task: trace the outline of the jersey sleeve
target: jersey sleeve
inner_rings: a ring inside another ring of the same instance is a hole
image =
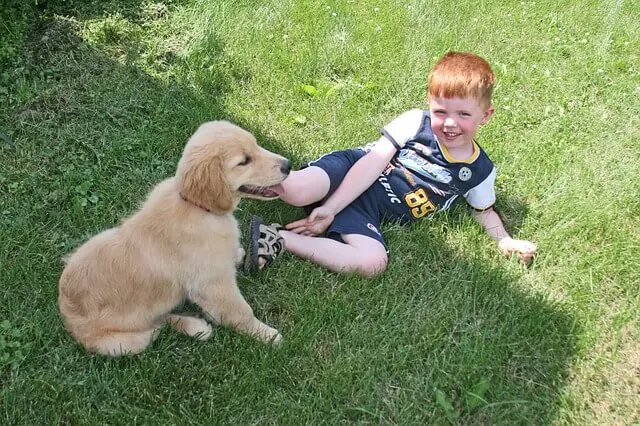
[[[496,198],[495,189],[496,169],[494,166],[490,173],[481,183],[474,187],[464,194],[464,197],[471,207],[477,210],[486,210],[494,205]]]
[[[423,124],[425,112],[419,109],[413,109],[398,116],[381,130],[381,134],[391,141],[394,146],[398,149],[403,148],[407,142],[413,139],[418,134]]]

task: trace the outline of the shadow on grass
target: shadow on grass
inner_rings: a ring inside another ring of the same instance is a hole
[[[1,123],[10,129],[15,149],[2,151],[1,240],[3,301],[0,316],[11,320],[10,342],[24,350],[7,352],[12,362],[2,364],[2,398],[6,419],[16,424],[32,421],[74,423],[149,418],[162,422],[206,423],[213,420],[246,423],[388,422],[407,423],[544,423],[553,419],[575,350],[575,323],[562,308],[518,286],[519,275],[494,265],[492,258],[452,247],[442,236],[443,221],[437,219],[408,228],[385,227],[392,255],[388,272],[374,280],[327,273],[318,267],[288,256],[259,278],[241,277],[241,285],[252,307],[284,333],[288,343],[278,352],[228,330],[220,330],[213,342],[201,343],[167,332],[142,356],[113,360],[89,355],[73,343],[57,319],[55,286],[61,269],[58,259],[96,231],[109,227],[131,212],[154,184],[172,174],[187,137],[205,120],[229,118],[222,100],[234,74],[223,68],[212,74],[215,83],[197,88],[157,80],[133,66],[122,66],[78,38],[71,22],[60,20],[43,25],[53,46],[39,45],[40,69],[54,69],[50,80]],[[301,211],[276,203],[246,202],[239,213],[241,220],[254,212],[287,220],[299,216]],[[236,122],[254,133],[264,147],[285,154],[297,165],[307,160],[250,123]],[[222,58],[225,46],[211,38],[207,54]]]
[[[416,317],[407,318],[417,336],[428,336],[428,342],[413,336],[428,361],[424,361],[425,386],[434,390],[434,400],[445,417],[472,423],[544,423],[554,418],[563,386],[568,374],[568,366],[576,350],[574,338],[579,328],[571,317],[562,307],[527,289],[519,273],[502,266],[486,253],[476,253],[443,240],[443,234],[438,228],[445,225],[438,218],[430,223],[422,223],[409,230],[393,228],[388,232],[389,245],[403,248],[402,254],[410,253],[408,257],[396,258],[390,273],[404,279],[392,283],[394,290],[414,303]],[[440,390],[452,404],[453,412],[437,397]],[[483,402],[479,404],[475,395],[482,396]]]
[[[500,424],[546,424],[554,419],[563,403],[563,389],[569,374],[569,366],[577,352],[575,336],[581,333],[580,327],[565,308],[526,286],[526,268],[507,263],[492,245],[489,251],[476,252],[446,238],[446,234],[462,224],[465,209],[461,208],[442,216],[407,227],[387,223],[383,229],[391,251],[389,268],[381,277],[371,280],[327,272],[312,263],[286,255],[259,279],[250,280],[251,288],[248,299],[252,306],[261,306],[270,323],[276,324],[290,341],[286,354],[295,358],[296,368],[287,370],[288,374],[303,376],[313,384],[295,396],[299,404],[329,416],[329,422],[429,423]],[[283,222],[304,216],[300,210],[279,204],[268,213]],[[286,393],[288,384],[274,373],[262,390],[266,393]],[[317,395],[323,395],[326,401],[318,402]],[[309,414],[309,422],[319,418]],[[295,421],[294,417],[285,417],[284,421]],[[256,205],[255,210],[266,210]]]

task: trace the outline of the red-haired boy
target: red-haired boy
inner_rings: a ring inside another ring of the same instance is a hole
[[[495,76],[487,61],[471,53],[449,52],[438,61],[428,77],[428,111],[416,109],[403,113],[381,130],[382,137],[376,142],[360,148],[326,154],[299,171],[292,172],[282,184],[281,199],[290,205],[306,207],[310,215],[283,228],[277,225],[268,225],[255,215],[252,219],[250,249],[245,263],[249,269],[263,268],[277,257],[283,249],[337,272],[357,272],[364,276],[374,276],[383,272],[387,267],[388,251],[380,229],[381,221],[386,219],[408,223],[448,208],[462,196],[474,210],[474,217],[497,243],[501,251],[507,256],[517,253],[525,263],[530,263],[537,247],[529,241],[511,239],[494,209],[496,168],[487,155],[474,139],[479,127],[487,123],[495,111],[491,99]],[[327,238],[316,237],[326,231]]]

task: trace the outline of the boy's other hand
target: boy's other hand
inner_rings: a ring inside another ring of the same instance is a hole
[[[520,258],[524,263],[528,265],[532,260],[534,256],[537,251],[536,245],[526,240],[517,240],[509,237],[505,237],[499,241],[498,245],[503,254],[507,257],[509,257],[516,253],[520,256]]]
[[[286,225],[286,229],[295,233],[310,236],[314,236],[324,233],[333,221],[335,216],[332,210],[323,206],[321,206],[314,209],[308,217],[288,224]]]

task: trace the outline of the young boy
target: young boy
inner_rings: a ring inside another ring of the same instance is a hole
[[[529,241],[511,239],[494,209],[496,169],[487,155],[474,139],[479,127],[487,123],[495,111],[490,99],[496,78],[485,59],[471,53],[449,52],[436,63],[428,78],[428,111],[416,109],[404,113],[381,129],[382,137],[376,142],[360,148],[330,153],[294,172],[283,182],[280,196],[287,204],[312,208],[309,217],[288,224],[285,229],[276,224],[267,225],[257,216],[252,217],[250,251],[247,255],[246,266],[250,269],[260,269],[273,261],[283,249],[337,272],[356,272],[368,277],[382,273],[387,267],[388,251],[380,229],[381,220],[386,219],[407,223],[448,208],[462,196],[474,210],[474,217],[497,243],[505,257],[517,253],[525,263],[530,263],[537,247]],[[327,238],[316,237],[326,231]]]

